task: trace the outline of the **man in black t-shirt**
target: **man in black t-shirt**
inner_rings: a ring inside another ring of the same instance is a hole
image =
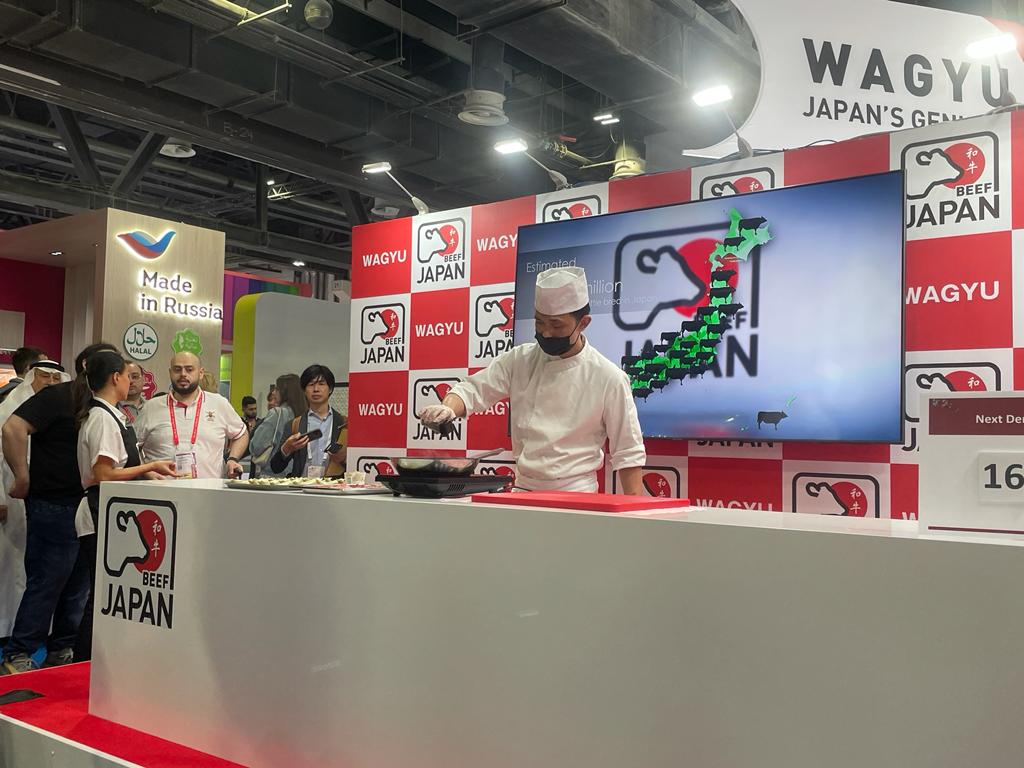
[[[9,496],[25,499],[27,528],[25,557],[26,587],[0,669],[0,675],[26,671],[33,669],[31,657],[45,642],[47,649],[46,667],[73,662],[73,648],[90,588],[88,563],[78,557],[79,543],[75,527],[76,510],[83,494],[77,460],[77,436],[73,393],[76,382],[51,385],[23,403],[2,427],[3,453],[15,477]],[[75,359],[75,373],[81,375],[85,359],[96,351],[116,348],[108,344],[95,344],[83,350]],[[29,435],[31,439],[31,463],[28,459]]]

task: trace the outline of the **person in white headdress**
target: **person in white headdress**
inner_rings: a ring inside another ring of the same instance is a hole
[[[596,474],[604,462],[603,444],[608,440],[610,463],[626,494],[642,495],[642,468],[647,458],[628,376],[587,342],[583,332],[591,322],[588,286],[583,268],[561,267],[541,271],[536,280],[535,317],[536,341],[519,345],[497,357],[488,367],[452,387],[442,403],[422,409],[421,422],[430,429],[441,429],[454,419],[486,410],[507,397],[510,401],[512,450],[517,464],[517,484],[525,489],[594,492],[598,487]]]
[[[8,497],[7,490],[14,483],[14,476],[3,456],[0,444],[0,637],[10,636],[26,581],[24,562],[26,538],[26,525],[24,500]],[[24,402],[47,386],[64,381],[70,381],[70,377],[58,363],[42,359],[31,366],[21,384],[9,393],[0,406],[0,429],[14,411]]]

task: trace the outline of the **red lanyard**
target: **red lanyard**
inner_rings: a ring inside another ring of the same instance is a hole
[[[199,397],[195,405],[194,422],[190,447],[194,449],[197,439],[201,410],[204,398],[204,394],[201,390]],[[176,451],[179,444],[179,437],[176,422],[174,401],[171,395],[168,395],[168,407],[174,447]],[[185,407],[187,414],[187,405]]]

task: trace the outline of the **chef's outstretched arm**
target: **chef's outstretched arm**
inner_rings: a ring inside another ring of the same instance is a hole
[[[511,375],[509,358],[513,351],[509,351],[495,359],[489,366],[455,385],[446,395],[440,404],[425,407],[419,414],[421,422],[430,428],[435,429],[446,423],[486,409],[508,396]]]
[[[617,471],[624,493],[631,495],[643,495],[642,478],[642,469],[646,462],[646,453],[635,404],[628,378],[623,374],[621,378],[607,388],[605,399],[604,423],[609,442],[609,454],[612,470]]]

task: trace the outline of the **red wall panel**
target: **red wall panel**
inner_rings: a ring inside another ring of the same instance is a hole
[[[64,294],[64,268],[54,267],[0,258],[0,310],[25,313],[24,345],[41,347],[49,357],[58,359],[61,355]]]

